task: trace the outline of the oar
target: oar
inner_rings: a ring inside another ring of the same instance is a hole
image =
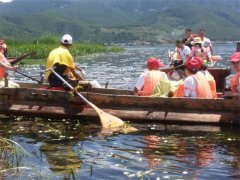
[[[37,54],[35,53],[37,52],[33,51],[31,52],[30,52],[15,58],[8,58],[9,63],[12,65],[13,65],[19,62],[25,58],[32,55]]]
[[[108,129],[120,127],[124,125],[125,123],[120,119],[114,116],[103,111],[96,106],[91,102],[89,101],[76,90],[65,80],[52,68],[48,70],[50,70],[64,83],[72,90],[82,99],[90,106],[94,109],[100,118],[101,123],[103,127],[104,128]]]
[[[36,79],[23,73],[19,71],[14,71],[17,73],[30,79],[34,81],[38,82],[38,84],[42,84],[43,82],[43,78],[42,76],[40,80],[38,80]]]

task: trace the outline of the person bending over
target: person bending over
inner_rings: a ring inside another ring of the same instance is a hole
[[[72,38],[69,34],[65,34],[61,39],[61,46],[51,51],[47,59],[46,69],[53,68],[54,68],[57,73],[64,79],[68,81],[72,78],[74,78],[80,81],[84,80],[76,71],[77,69],[81,70],[81,68],[76,66],[73,60],[73,58],[69,51],[69,50],[72,46]],[[67,89],[64,85],[64,84],[55,74],[50,71],[46,71],[46,78],[50,85],[50,87],[64,88]]]

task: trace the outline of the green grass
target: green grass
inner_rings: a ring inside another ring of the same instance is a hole
[[[38,39],[32,40],[10,40],[12,39],[6,40],[6,41],[8,45],[8,50],[9,52],[8,57],[16,57],[24,54],[31,51],[35,51],[37,54],[27,59],[34,59],[38,61],[35,61],[30,60],[28,61],[24,60],[25,64],[27,62],[32,63],[36,62],[37,64],[44,59],[47,59],[48,55],[49,54],[51,50],[60,46],[59,39],[53,36],[51,37],[50,35]],[[71,54],[75,57],[83,56],[96,53],[100,53],[117,52],[123,51],[123,48],[114,46],[110,47],[95,43],[83,43],[75,42],[70,50]]]

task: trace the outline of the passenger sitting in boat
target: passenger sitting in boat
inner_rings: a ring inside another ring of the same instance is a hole
[[[168,78],[165,72],[161,72],[159,69],[159,68],[164,66],[164,64],[160,62],[161,61],[154,57],[150,57],[147,62],[147,64],[148,70],[142,73],[139,78],[136,84],[135,83],[134,91],[140,96],[148,96],[152,95],[153,90],[157,83],[158,83],[162,80],[163,81],[168,81]]]
[[[233,68],[236,72],[236,74],[232,77],[230,81],[231,91],[234,93],[240,93],[240,52],[235,52],[230,58],[231,63]]]
[[[188,59],[191,52],[191,50],[188,46],[184,45],[184,44],[181,40],[177,40],[176,43],[177,48],[181,49],[180,50],[180,54],[182,58],[183,63],[185,63],[186,59]]]
[[[210,47],[209,45],[211,53],[212,55],[213,51],[212,44],[210,40],[211,39],[206,38],[205,35],[205,30],[200,30],[199,32],[199,36],[201,40],[202,44],[204,41],[209,41],[210,43]]]
[[[206,57],[207,59],[205,60],[208,60],[204,63],[210,63],[210,66],[213,66],[214,64],[212,58],[211,49],[210,48],[211,42],[208,40],[207,40],[203,42],[202,45],[202,50],[203,48],[205,55],[206,53]]]
[[[18,67],[12,66],[11,65],[7,60],[1,52],[0,55],[0,88],[3,87],[5,87],[5,76],[7,72],[5,71],[9,70],[11,71],[15,71],[18,69],[16,68]],[[14,87],[16,88],[20,86],[18,84],[13,82],[9,80],[7,81],[8,87]]]
[[[207,69],[207,66],[204,64],[203,64],[200,72],[204,74],[205,78],[206,77],[210,87],[212,94],[213,98],[217,98],[216,86],[216,82],[214,78],[209,72]]]
[[[81,68],[75,66],[72,55],[70,54],[69,50],[72,46],[72,37],[68,34],[66,34],[62,37],[61,42],[61,46],[51,51],[49,55],[47,60],[46,69],[53,68],[54,66],[55,71],[64,79],[68,81],[69,79],[70,81],[69,75],[70,75],[77,80],[84,80],[76,71],[76,69],[81,70]],[[46,78],[48,81],[51,87],[63,88],[67,89],[64,85],[64,83],[54,74],[50,71],[46,71]]]
[[[182,40],[183,43],[191,49],[192,45],[191,43],[193,40],[192,30],[190,29],[186,29],[184,38]]]
[[[2,53],[7,59],[8,51],[7,46],[2,38],[1,40],[0,38],[0,53]]]
[[[193,59],[186,61],[185,66],[185,72],[187,77],[184,81],[178,88],[175,92],[174,95],[174,97],[190,97],[209,98],[213,98],[211,90],[208,82],[206,77],[205,77],[203,73],[199,72],[203,64],[203,63],[202,59],[198,57],[194,57]]]
[[[204,51],[204,49],[202,47],[202,42],[200,38],[201,37],[196,37],[195,39],[194,37],[193,43],[192,41],[193,46],[191,50],[191,55],[190,53],[189,59],[193,58],[194,57],[200,57],[206,65],[207,65],[207,64],[210,60],[208,55],[206,51]]]

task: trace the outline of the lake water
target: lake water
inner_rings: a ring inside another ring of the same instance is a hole
[[[239,127],[199,126],[190,126],[151,124],[132,124],[140,130],[134,133],[126,134],[116,133],[107,135],[102,133],[99,125],[90,123],[80,123],[82,119],[72,120],[63,119],[55,121],[50,119],[14,117],[1,117],[0,128],[0,136],[10,139],[19,144],[10,148],[5,145],[7,143],[1,143],[0,170],[2,178],[9,179],[152,179],[156,180],[165,179],[209,179],[213,180],[226,179],[240,179],[240,134]],[[124,53],[103,54],[77,59],[77,62],[85,68],[88,79],[96,80],[103,85],[108,81],[111,87],[126,89],[131,89],[139,75],[145,67],[145,61],[150,56],[156,56],[166,61],[166,53],[168,49],[173,49],[173,46],[161,46],[157,47],[128,47]],[[227,61],[231,53],[235,51],[235,44],[215,44],[214,47],[215,54],[220,54],[225,59],[217,66],[229,66]],[[22,67],[23,71],[37,78],[38,71],[45,68],[36,65]],[[19,76],[15,76],[16,80],[28,80]],[[23,149],[17,146],[20,145]]]

